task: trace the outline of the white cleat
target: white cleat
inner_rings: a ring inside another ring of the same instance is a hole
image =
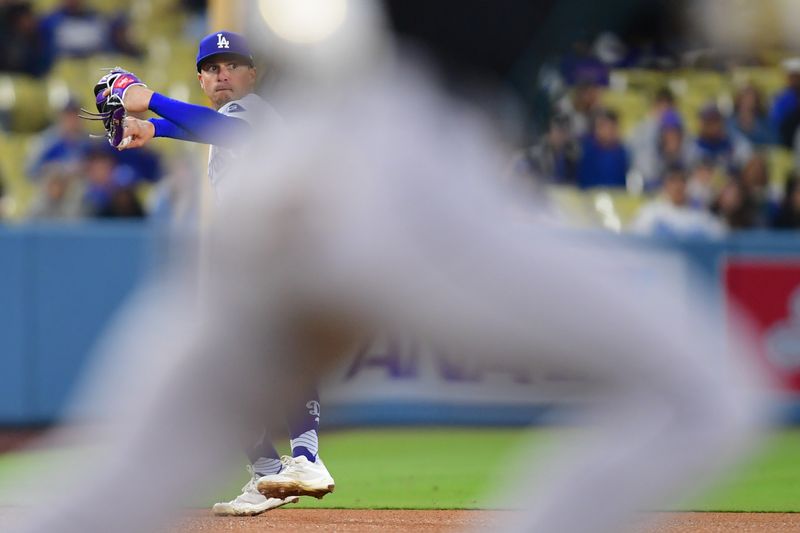
[[[251,478],[248,482],[242,489],[242,493],[234,499],[228,502],[224,502],[216,503],[212,508],[212,512],[217,516],[255,516],[290,503],[296,503],[299,499],[298,497],[276,498],[268,498],[259,493],[256,486],[257,478],[251,467],[248,467],[251,473]]]
[[[290,460],[284,463],[284,469],[278,474],[263,476],[257,480],[257,490],[267,498],[287,498],[301,496],[312,496],[320,499],[327,494],[333,492],[335,485],[334,480],[326,468],[320,457],[317,456],[316,461],[312,463],[305,456],[294,458],[289,458]]]

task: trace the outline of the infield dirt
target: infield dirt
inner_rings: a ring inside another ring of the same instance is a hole
[[[381,510],[280,509],[258,517],[246,518],[218,518],[205,511],[194,511],[172,529],[169,533],[185,533],[197,531],[212,533],[232,532],[253,533],[262,531],[279,532],[340,532],[344,533],[383,532],[397,533],[410,531],[428,533],[448,532],[483,529],[499,518],[500,512],[479,511]],[[656,533],[725,533],[731,532],[752,533],[795,533],[800,531],[800,514],[782,513],[660,513],[658,526],[638,530]]]
[[[226,518],[216,517],[206,510],[192,510],[162,533],[254,533],[258,532],[287,533],[327,532],[340,533],[386,532],[395,533],[412,531],[423,533],[443,533],[489,529],[501,515],[500,511],[394,510],[288,509],[279,509],[257,517],[243,518]],[[637,533],[795,533],[800,531],[800,513],[701,513],[659,513],[657,525],[633,530]],[[6,531],[22,511],[18,508],[0,507],[0,531]],[[108,531],[114,531],[114,523],[108,526]]]

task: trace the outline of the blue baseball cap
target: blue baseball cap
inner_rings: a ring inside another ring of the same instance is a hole
[[[681,117],[679,113],[671,109],[664,112],[661,117],[660,124],[660,129],[662,130],[674,128],[683,131],[683,122]]]
[[[245,37],[237,33],[222,30],[211,34],[202,39],[199,45],[196,63],[198,72],[200,72],[201,63],[212,56],[220,54],[231,54],[242,56],[253,66],[253,58],[251,49]]]

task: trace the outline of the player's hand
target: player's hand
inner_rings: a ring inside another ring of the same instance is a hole
[[[102,121],[108,142],[114,147],[119,147],[123,139],[123,120],[127,112],[123,101],[130,101],[138,108],[144,106],[142,111],[146,111],[149,104],[150,94],[142,93],[141,89],[146,87],[142,81],[133,73],[116,66],[100,78],[94,86],[93,90],[97,112],[82,110],[81,118],[89,120]],[[137,93],[130,98],[126,98],[127,94],[132,92]]]
[[[123,120],[123,139],[117,148],[121,150],[136,148],[142,147],[154,137],[155,131],[155,127],[151,122],[128,116]]]
[[[122,102],[126,111],[130,113],[144,112],[148,111],[151,98],[154,92],[154,91],[142,85],[130,86],[125,92]],[[111,93],[111,89],[105,89],[102,96],[107,96]]]

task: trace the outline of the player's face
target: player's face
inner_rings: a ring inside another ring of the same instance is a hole
[[[256,75],[256,70],[248,64],[246,60],[238,56],[232,55],[221,55],[213,57],[202,64],[198,77],[201,87],[210,100],[218,108],[231,101],[237,100],[252,92],[255,85]]]

